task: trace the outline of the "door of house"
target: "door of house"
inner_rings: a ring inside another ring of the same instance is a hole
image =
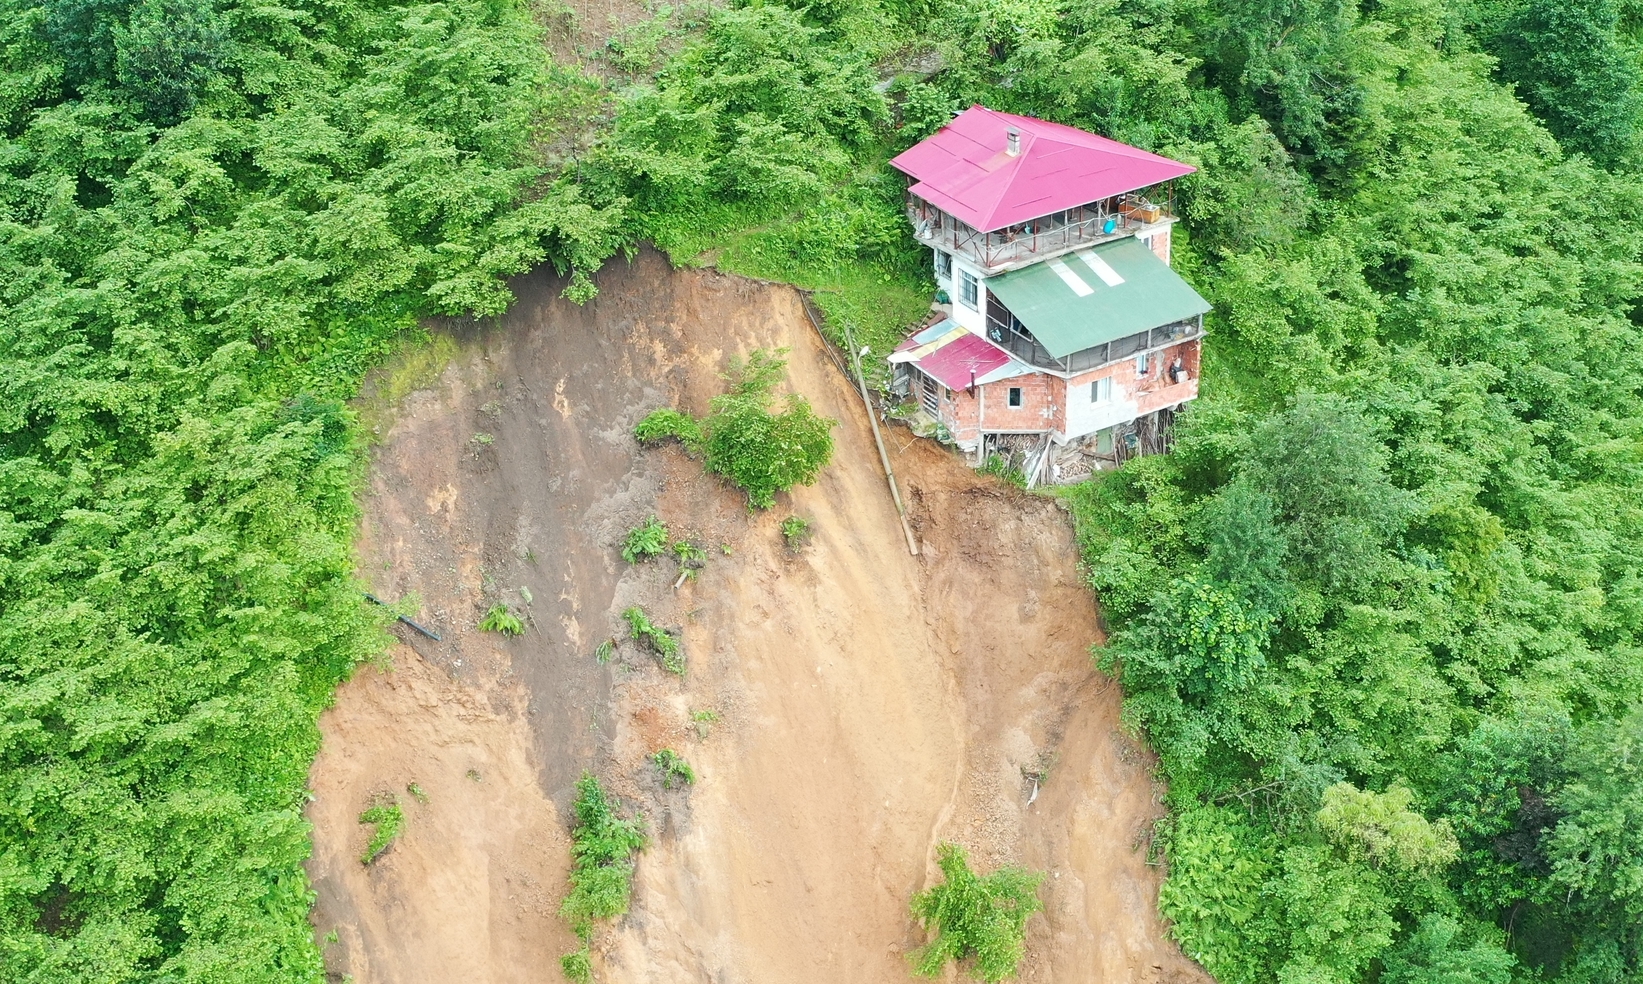
[[[933,377],[920,372],[921,388],[920,396],[923,408],[931,417],[939,420],[940,392],[938,383]]]

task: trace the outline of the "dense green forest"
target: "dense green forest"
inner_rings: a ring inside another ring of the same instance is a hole
[[[1643,9],[1601,0],[976,0],[827,0],[660,9],[575,66],[553,64],[541,39],[548,11],[505,0],[239,3],[226,0],[0,0],[0,944],[0,977],[28,981],[316,980],[301,811],[317,713],[352,666],[382,650],[381,615],[358,597],[349,546],[365,436],[345,402],[368,369],[430,314],[495,314],[509,301],[501,278],[546,260],[571,273],[570,297],[592,296],[586,273],[620,248],[648,238],[684,261],[710,249],[722,267],[814,286],[827,313],[882,346],[929,300],[929,261],[907,236],[889,158],[971,101],[1071,123],[1197,164],[1181,188],[1176,265],[1214,303],[1202,398],[1180,422],[1174,449],[1068,493],[1113,639],[1096,657],[1124,680],[1129,717],[1160,753],[1173,811],[1157,842],[1171,864],[1162,904],[1185,948],[1226,984],[1617,982],[1643,977],[1643,349],[1635,307],[1643,286],[1638,130]]]
[[[314,717],[353,665],[382,651],[385,635],[352,579],[353,496],[362,468],[359,428],[345,405],[363,372],[424,314],[500,311],[509,297],[499,278],[547,258],[585,265],[604,257],[609,224],[568,185],[556,187],[535,149],[567,117],[579,120],[592,89],[544,61],[535,22],[511,2],[218,4],[208,0],[6,0],[0,4],[0,681],[0,979],[33,981],[318,980],[322,970],[306,919],[304,785],[318,739]]]

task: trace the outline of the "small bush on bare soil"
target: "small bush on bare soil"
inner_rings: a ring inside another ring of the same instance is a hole
[[[360,825],[374,825],[373,834],[361,858],[362,865],[369,865],[387,849],[403,828],[404,818],[402,808],[390,797],[376,802],[359,815]]]
[[[654,625],[641,607],[633,606],[623,611],[622,618],[627,621],[633,639],[646,645],[656,653],[665,668],[681,676],[684,672],[684,661],[680,649],[679,640],[670,633]]]
[[[832,458],[835,420],[817,415],[802,395],[789,394],[778,412],[774,412],[774,388],[784,375],[786,348],[775,351],[755,350],[745,362],[734,360],[727,375],[731,390],[712,399],[708,416],[699,421],[680,411],[664,408],[647,415],[634,430],[641,442],[677,438],[692,453],[704,455],[704,468],[727,479],[747,493],[750,506],[761,509],[772,507],[775,495],[797,484],[812,485],[821,470]]]
[[[686,539],[681,539],[673,544],[671,549],[677,558],[681,566],[698,569],[705,566],[707,555],[704,549]]]
[[[1008,457],[995,454],[989,454],[986,461],[980,470],[984,473],[997,477],[1019,488],[1026,489],[1026,478],[1019,468],[1015,467]]]
[[[576,819],[572,834],[573,867],[570,876],[571,891],[561,905],[561,913],[585,944],[590,939],[594,920],[617,917],[628,911],[634,855],[645,846],[642,820],[622,818],[597,777],[585,772],[577,783]],[[570,974],[568,963],[562,962],[562,967]]]
[[[627,563],[633,564],[660,554],[667,544],[668,531],[666,527],[655,515],[651,515],[645,522],[629,531],[622,547],[622,556]]]
[[[591,955],[589,946],[585,943],[581,949],[565,955],[561,958],[561,969],[565,977],[576,984],[592,984],[593,980],[591,962]]]
[[[926,928],[936,930],[935,939],[911,955],[916,973],[929,977],[940,976],[948,960],[960,960],[974,954],[973,975],[991,984],[1014,974],[1025,952],[1025,922],[1043,906],[1035,893],[1043,873],[1008,866],[982,878],[970,870],[963,847],[945,842],[938,847],[938,862],[946,881],[914,897],[911,910]]]
[[[652,761],[661,770],[664,789],[672,789],[675,784],[690,785],[694,783],[696,776],[692,767],[679,755],[671,749],[663,749],[652,755]]]
[[[809,521],[795,515],[787,517],[780,525],[780,530],[789,551],[793,553],[799,553],[808,542],[812,534],[812,526]]]
[[[713,399],[703,427],[706,468],[727,478],[746,492],[751,507],[771,508],[776,493],[788,491],[795,484],[813,485],[821,469],[832,459],[833,443],[830,431],[837,421],[817,415],[802,395],[789,394],[780,413],[772,413],[773,389],[784,373],[786,349],[773,353],[756,349],[745,363],[733,362],[729,375],[731,390]]]
[[[700,424],[689,414],[670,408],[658,408],[643,418],[635,428],[635,438],[644,443],[659,442],[670,438],[678,440],[692,454],[700,454],[703,437]]]
[[[498,632],[507,636],[517,636],[523,634],[524,626],[521,620],[511,612],[507,605],[499,604],[492,607],[479,624],[478,628],[482,631],[489,631]]]

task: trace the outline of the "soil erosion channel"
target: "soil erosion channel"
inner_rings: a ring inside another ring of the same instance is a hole
[[[1144,751],[1118,732],[1118,689],[1094,671],[1087,650],[1098,634],[1094,603],[1079,581],[1070,524],[1053,502],[1016,493],[897,428],[886,433],[923,553],[909,557],[858,397],[815,336],[796,292],[705,271],[675,271],[649,251],[601,273],[599,298],[581,309],[557,297],[562,281],[542,272],[518,282],[519,301],[498,327],[447,334],[450,361],[385,416],[365,504],[360,553],[363,575],[380,598],[416,597],[438,643],[400,625],[391,672],[363,667],[322,720],[324,746],[313,773],[315,921],[333,978],[360,982],[557,981],[557,958],[576,944],[555,910],[564,893],[572,783],[590,768],[646,817],[652,841],[639,860],[631,913],[596,936],[595,975],[602,982],[908,982],[907,952],[924,940],[907,910],[911,895],[932,883],[937,842],[960,842],[981,871],[1009,862],[1047,871],[1020,978],[1075,983],[1207,980],[1167,939],[1154,909],[1160,869],[1146,865],[1146,839],[1160,808]],[[639,449],[630,432],[644,412],[668,404],[703,413],[730,358],[757,348],[790,348],[789,384],[838,421],[836,459],[819,480],[759,516],[675,447]],[[707,550],[706,569],[677,588],[673,559],[626,565],[616,545],[651,513]],[[636,603],[681,634],[689,671],[681,680],[627,640],[620,612]],[[392,795],[403,805],[404,833],[372,866],[359,863],[369,832],[356,818],[374,798]],[[679,752],[698,772],[694,786],[665,790],[648,756],[665,747]],[[500,601],[526,616],[526,634],[512,639],[474,627]],[[814,538],[800,554],[788,553],[777,525],[793,513],[813,522]],[[608,638],[621,643],[605,664],[594,653]]]

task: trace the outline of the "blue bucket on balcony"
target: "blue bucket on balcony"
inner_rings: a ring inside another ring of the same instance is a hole
[[[1110,216],[1104,221],[1103,230],[1103,234],[1111,234],[1115,231],[1117,224],[1117,218]]]

